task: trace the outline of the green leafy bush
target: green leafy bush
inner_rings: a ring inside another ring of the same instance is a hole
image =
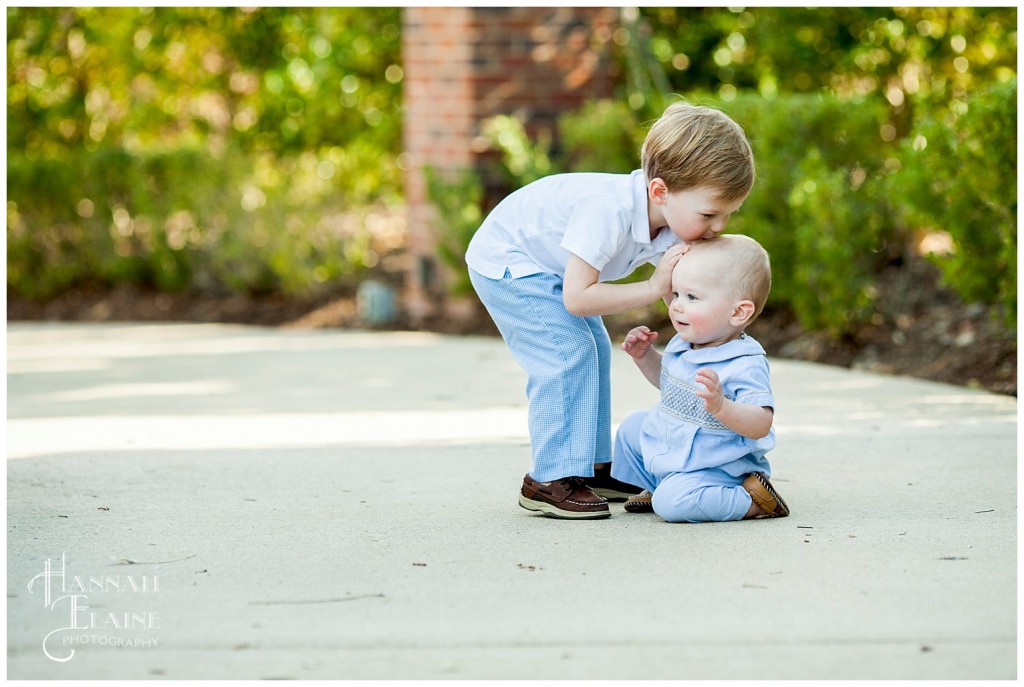
[[[730,231],[748,234],[760,241],[773,257],[774,277],[770,303],[792,305],[801,323],[810,328],[826,328],[836,335],[870,315],[872,295],[868,285],[883,260],[889,242],[886,233],[898,231],[894,226],[885,226],[882,219],[891,214],[884,196],[875,190],[887,173],[886,160],[896,155],[896,144],[883,138],[888,114],[885,108],[872,101],[843,100],[835,97],[799,95],[771,98],[750,94],[728,102],[714,103],[743,125],[754,150],[758,178],[754,190],[730,224]]]
[[[502,163],[506,174],[516,187],[523,186],[541,178],[562,171],[551,156],[551,141],[545,137],[535,142],[531,140],[521,122],[513,116],[498,115],[485,122],[483,126],[484,132],[494,147],[502,153]]]
[[[1015,328],[1017,294],[1017,83],[1015,79],[972,95],[963,110],[947,119],[927,116],[905,140],[902,147],[901,170],[891,178],[891,194],[904,200],[903,211],[910,223],[930,231],[946,232],[952,240],[952,251],[929,254],[931,258],[941,269],[945,281],[968,300],[1004,304],[1007,325]]]
[[[95,152],[39,159],[15,153],[8,156],[8,287],[14,294],[43,299],[81,283],[140,284],[168,291],[240,292],[301,294],[316,291],[331,281],[353,279],[375,265],[382,253],[396,248],[405,227],[400,209],[380,202],[350,207],[324,172],[331,151],[294,157],[258,156],[232,149],[218,159],[200,150],[178,149],[162,153],[131,153],[122,149],[103,148]]]
[[[803,325],[811,330],[824,330],[836,336],[846,333],[853,325],[868,321],[874,312],[874,279],[886,250],[892,228],[884,223],[891,213],[884,212],[886,201],[878,192],[880,184],[874,179],[862,181],[857,169],[829,169],[816,149],[808,153],[799,166],[799,175],[787,199],[791,218],[795,252],[792,263],[777,265],[773,274],[789,288],[789,302]]]

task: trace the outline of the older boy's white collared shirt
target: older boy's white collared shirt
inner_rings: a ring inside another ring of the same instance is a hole
[[[631,274],[639,265],[649,262],[655,264],[664,252],[679,240],[666,227],[651,240],[647,208],[647,189],[642,169],[628,174],[578,173],[554,175],[540,179],[512,193],[494,208],[473,237],[466,253],[466,262],[471,269],[491,279],[502,279],[507,269],[514,278],[545,272],[563,277],[570,253],[575,254],[600,272],[600,281],[612,281]]]

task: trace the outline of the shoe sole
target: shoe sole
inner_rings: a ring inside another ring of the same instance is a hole
[[[653,512],[653,507],[652,502],[653,496],[649,493],[643,497],[639,494],[635,495],[627,500],[624,506],[625,511],[633,513],[644,513]]]
[[[539,512],[548,517],[559,519],[582,520],[609,518],[611,514],[610,510],[591,512],[576,512],[560,509],[551,504],[532,500],[521,494],[519,496],[519,504],[522,508],[532,511]]]

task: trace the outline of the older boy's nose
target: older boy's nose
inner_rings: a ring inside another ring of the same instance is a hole
[[[706,234],[706,238],[714,238],[725,230],[727,220],[723,220],[715,222],[708,227],[708,231]]]

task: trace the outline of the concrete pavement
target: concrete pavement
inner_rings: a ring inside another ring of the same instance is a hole
[[[734,679],[1015,679],[1017,675],[1017,400],[952,386],[773,359],[777,414],[773,481],[794,511],[790,518],[768,521],[675,526],[613,506],[612,519],[588,522],[554,521],[517,508],[515,494],[529,462],[523,375],[499,340],[404,333],[275,330],[222,325],[90,325],[13,323],[7,327],[8,678],[133,678]],[[613,420],[657,402],[656,394],[622,353],[613,366]]]

